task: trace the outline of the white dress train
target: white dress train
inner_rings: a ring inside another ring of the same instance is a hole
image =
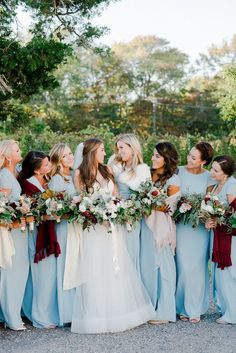
[[[128,253],[125,240],[121,227],[114,227],[112,233],[108,233],[105,227],[101,225],[96,225],[94,229],[83,231],[83,258],[81,275],[83,279],[83,283],[77,288],[73,313],[71,331],[75,333],[92,333],[115,332],[124,331],[140,325],[155,317],[155,312],[150,300]],[[99,189],[102,192],[108,192],[112,193],[114,185],[110,180],[106,188]]]

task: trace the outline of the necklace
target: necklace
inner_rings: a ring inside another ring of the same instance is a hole
[[[227,182],[228,178],[227,176],[223,181],[217,184],[214,191],[214,194],[219,194],[223,187],[226,182]]]

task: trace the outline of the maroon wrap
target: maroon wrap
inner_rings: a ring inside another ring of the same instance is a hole
[[[55,221],[48,220],[42,222],[38,227],[38,232],[36,242],[36,250],[34,258],[34,262],[37,263],[45,258],[45,256],[49,256],[53,253],[57,258],[61,252],[59,242],[58,244],[57,237],[55,227]],[[29,182],[30,181],[25,180],[22,184],[22,192],[28,196],[32,196],[36,194],[41,192],[36,186]]]
[[[214,240],[213,244],[212,261],[218,263],[218,268],[222,269],[222,271],[225,267],[229,267],[232,266],[231,255],[231,248],[232,236],[236,236],[236,229],[229,233],[226,226],[222,225],[218,225],[214,230]],[[230,205],[231,206],[233,210],[236,210],[236,197]]]

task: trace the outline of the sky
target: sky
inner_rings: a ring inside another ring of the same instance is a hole
[[[220,45],[223,40],[230,40],[236,32],[236,0],[122,0],[115,3],[110,4],[100,17],[95,20],[96,24],[104,25],[110,28],[110,33],[101,39],[102,43],[110,45],[114,42],[127,41],[138,35],[156,35],[169,41],[171,46],[175,47],[189,55],[192,62],[197,58],[199,53],[206,53],[208,48],[213,44]]]

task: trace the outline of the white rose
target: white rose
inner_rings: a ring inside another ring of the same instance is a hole
[[[204,203],[201,207],[202,209],[210,213],[213,213],[213,207],[209,205],[205,204]]]
[[[79,209],[81,212],[85,212],[86,210],[86,208],[84,204],[81,204],[79,205]]]

